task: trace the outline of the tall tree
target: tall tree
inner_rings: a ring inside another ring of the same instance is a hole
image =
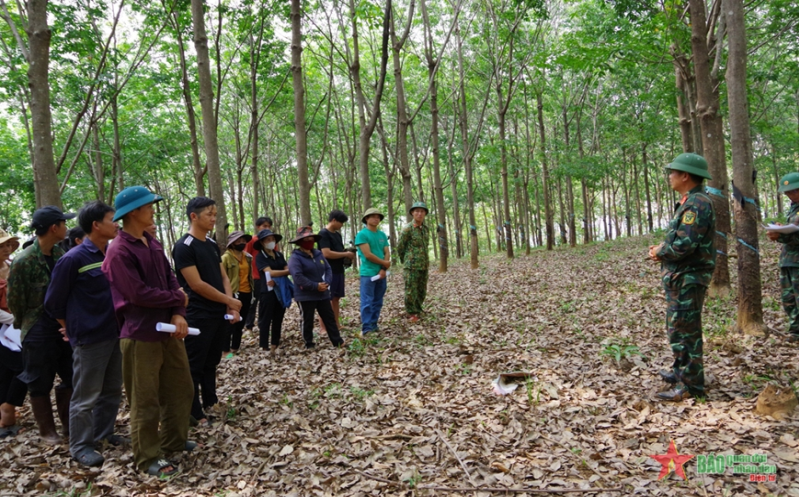
[[[222,182],[217,131],[217,122],[214,101],[214,89],[210,69],[210,60],[204,14],[204,0],[191,0],[191,7],[194,36],[194,43],[197,54],[197,61],[200,89],[200,100],[202,112],[203,136],[206,156],[210,195],[217,201],[217,215],[215,227],[216,239],[222,253],[226,249],[227,231],[227,219],[225,205],[225,194]]]
[[[292,32],[291,51],[291,66],[294,95],[294,132],[296,147],[296,157],[299,185],[299,204],[301,224],[306,226],[311,222],[310,189],[307,160],[307,138],[305,124],[305,103],[301,53],[302,49],[301,19],[300,0],[291,0],[291,28]]]
[[[758,234],[759,210],[754,182],[752,144],[750,132],[746,71],[747,63],[747,50],[743,0],[727,0],[724,11],[729,31],[729,49],[726,76],[732,149],[735,203],[734,207],[738,245],[738,302],[737,327],[746,334],[760,335],[765,334],[766,328],[763,322],[763,317]]]

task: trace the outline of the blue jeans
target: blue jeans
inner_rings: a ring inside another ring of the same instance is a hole
[[[360,276],[360,307],[362,326],[362,330],[363,334],[373,331],[377,329],[377,323],[382,309],[384,296],[387,288],[387,279],[385,278],[372,282],[370,277]]]

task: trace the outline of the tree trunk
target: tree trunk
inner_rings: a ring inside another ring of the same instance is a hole
[[[177,34],[178,46],[178,51],[181,69],[181,76],[182,92],[187,115],[187,121],[190,133],[190,142],[192,153],[193,174],[195,185],[196,194],[199,196],[205,196],[204,178],[205,172],[200,159],[199,146],[196,125],[196,116],[192,100],[190,83],[188,76],[188,70],[185,55],[185,49],[182,34],[182,30],[178,22],[178,15],[175,11],[173,14],[173,25]]]
[[[682,73],[683,69],[679,62],[674,60],[675,72],[675,83],[677,90],[676,97],[680,128],[683,152],[694,152],[693,140],[692,123],[691,117],[686,105],[687,93],[685,89],[686,81]]]
[[[299,187],[299,194],[300,224],[309,225],[312,220],[310,201],[310,186],[307,159],[307,137],[306,132],[304,90],[301,55],[302,51],[301,18],[300,0],[291,0],[291,29],[292,33],[291,50],[291,66],[294,95],[294,127],[296,160],[298,173]]]
[[[747,52],[743,0],[726,0],[725,12],[729,33],[729,48],[726,75],[733,162],[733,173],[735,185],[744,197],[757,201],[752,174],[753,168],[753,157],[749,121],[746,81]],[[742,200],[734,203],[736,227],[738,262],[738,301],[737,328],[745,333],[759,336],[767,333],[767,329],[763,322],[762,295],[761,287],[759,247],[757,230],[760,218],[757,206]]]
[[[542,95],[540,91],[536,93],[539,129],[541,142],[542,180],[543,199],[545,216],[546,244],[547,250],[553,250],[554,246],[554,236],[553,215],[551,205],[549,190],[550,181],[547,160],[546,139],[543,116],[543,110]]]
[[[721,191],[721,195],[711,194],[716,214],[716,228],[715,245],[718,252],[713,278],[708,292],[709,296],[725,296],[731,291],[727,255],[726,233],[730,231],[727,174],[725,160],[725,149],[718,94],[714,92],[711,77],[706,33],[705,0],[690,0],[690,11],[692,30],[691,38],[697,93],[696,111],[700,120],[703,154],[708,163],[710,175],[714,178],[708,182],[710,187]]]
[[[407,110],[407,105],[400,58],[400,52],[405,41],[405,37],[398,39],[396,34],[395,17],[392,12],[390,24],[390,32],[392,47],[392,59],[397,99],[396,103],[397,109],[397,152],[399,160],[399,169],[402,180],[406,219],[409,223],[412,218],[409,211],[413,203],[412,181],[408,153],[408,129],[410,122]],[[414,3],[411,1],[410,16],[412,16]]]
[[[215,228],[216,240],[221,252],[225,252],[226,247],[227,231],[226,227],[227,223],[224,189],[222,183],[214,105],[213,83],[211,79],[208,40],[205,27],[204,10],[204,0],[191,0],[191,6],[194,31],[194,43],[197,56],[197,60],[200,89],[200,100],[202,112],[203,134],[206,156],[210,195],[217,203],[217,215]]]
[[[645,187],[647,218],[648,229],[650,233],[654,230],[653,221],[652,205],[647,161],[647,143],[642,143],[642,159],[643,179]]]
[[[47,10],[48,0],[29,0],[27,4],[28,24],[26,31],[29,44],[29,54],[28,81],[30,90],[34,153],[33,154],[33,165],[36,206],[53,205],[62,208],[62,203],[54,160],[52,139],[49,76],[49,53],[52,33],[47,23]]]

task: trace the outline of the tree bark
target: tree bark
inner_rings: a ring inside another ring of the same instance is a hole
[[[221,252],[225,252],[227,236],[227,221],[225,205],[225,197],[221,174],[214,102],[214,93],[210,70],[210,61],[204,14],[204,0],[191,0],[191,6],[194,35],[194,44],[197,55],[198,75],[200,87],[200,100],[202,112],[203,134],[208,174],[210,195],[217,203],[217,213],[215,229],[216,240]]]
[[[33,132],[33,167],[36,204],[38,208],[47,205],[63,206],[57,177],[53,152],[49,76],[49,61],[50,45],[52,33],[47,23],[47,10],[48,0],[29,0],[27,4],[28,24],[26,31],[29,44],[29,59],[28,76],[31,104],[31,124]]]
[[[312,219],[310,201],[310,186],[307,159],[307,134],[306,134],[304,89],[301,54],[302,50],[301,15],[300,0],[291,0],[291,29],[292,33],[291,50],[291,66],[294,96],[294,127],[296,160],[298,173],[300,221],[301,225],[309,225]]]
[[[711,194],[716,214],[716,231],[715,244],[718,251],[715,270],[708,294],[712,296],[727,294],[731,291],[727,255],[726,233],[730,231],[727,174],[725,160],[725,149],[718,95],[713,89],[713,84],[711,80],[706,31],[705,0],[690,0],[690,11],[692,30],[691,38],[697,93],[696,111],[700,120],[703,154],[708,164],[710,173],[713,179],[709,181],[709,186],[721,191],[721,195]]]
[[[735,185],[744,197],[757,201],[753,177],[753,157],[748,112],[749,108],[746,89],[746,75],[747,55],[743,0],[726,0],[725,12],[729,33],[729,48],[726,75],[733,162],[733,173]],[[742,200],[734,202],[735,213],[738,261],[738,301],[737,328],[747,334],[760,336],[766,334],[767,329],[763,322],[763,318],[759,247],[757,230],[760,218],[757,205]]]

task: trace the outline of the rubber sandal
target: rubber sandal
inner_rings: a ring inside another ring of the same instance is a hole
[[[123,445],[128,445],[131,443],[131,439],[115,434],[113,434],[105,439],[110,445],[117,447]]]
[[[179,472],[178,466],[175,464],[165,459],[156,459],[148,468],[146,472],[148,475],[157,476],[160,478],[166,477],[174,475]],[[172,469],[168,471],[163,470],[168,467],[171,467]]]
[[[84,466],[92,467],[97,466],[101,466],[104,461],[104,457],[96,451],[92,450],[85,450],[72,458]]]
[[[0,440],[5,438],[15,436],[20,431],[21,427],[20,425],[14,425],[6,427],[0,428]]]
[[[196,442],[187,440],[184,446],[184,451],[186,452],[190,452],[194,450],[197,446],[198,445]]]

